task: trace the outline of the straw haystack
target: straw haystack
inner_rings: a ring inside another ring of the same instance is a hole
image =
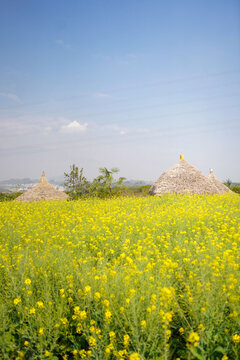
[[[215,194],[219,192],[216,186],[196,168],[183,159],[185,158],[181,154],[179,162],[169,169],[162,174],[159,178],[152,186],[149,191],[151,195],[160,195],[164,193],[175,193],[198,194]]]
[[[209,174],[208,177],[210,180],[216,187],[217,188],[219,193],[223,194],[224,193],[232,193],[232,191],[226,186],[221,182],[219,181],[215,175],[213,170],[211,169]]]
[[[17,196],[16,200],[21,201],[31,202],[32,201],[49,200],[53,200],[57,199],[59,200],[63,200],[68,198],[68,195],[61,191],[56,190],[54,186],[48,183],[44,172],[43,170],[39,183],[37,184],[31,189],[27,191],[18,197]]]

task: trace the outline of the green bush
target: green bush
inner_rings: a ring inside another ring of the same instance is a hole
[[[22,192],[16,192],[6,193],[0,192],[0,202],[7,201],[11,201],[13,200],[22,194]]]
[[[236,186],[231,186],[230,189],[234,192],[238,194],[240,194],[240,186],[234,185]]]

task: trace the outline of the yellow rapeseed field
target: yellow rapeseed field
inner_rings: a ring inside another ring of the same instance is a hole
[[[107,200],[92,199],[83,201],[26,203],[10,202],[0,203],[0,359],[127,359],[131,360],[150,359],[240,359],[240,197],[236,195],[192,196],[166,195],[158,198],[122,198]]]

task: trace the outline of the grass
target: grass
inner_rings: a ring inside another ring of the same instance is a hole
[[[50,202],[30,203],[6,202],[0,204],[0,358],[5,359],[127,359],[131,360],[148,359],[238,359],[240,355],[240,288],[239,284],[240,244],[240,199],[237,195],[193,196],[166,195],[159,198],[150,197],[138,198],[121,198],[109,200],[89,200],[70,202]]]

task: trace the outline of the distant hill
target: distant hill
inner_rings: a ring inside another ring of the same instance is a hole
[[[20,184],[24,185],[29,184],[33,184],[38,183],[39,179],[23,178],[13,178],[9,179],[0,181],[0,188],[6,188],[6,186],[13,185],[20,185]],[[126,180],[122,183],[126,186],[138,186],[149,185],[153,183],[153,181],[137,180],[129,179],[131,180]],[[52,179],[54,178],[48,179],[49,183],[57,185],[63,185],[64,181],[65,180],[59,177],[59,178]]]
[[[13,178],[9,179],[0,181],[0,185],[15,185],[24,184],[22,185],[29,184],[34,184],[39,182],[39,179],[23,178]],[[60,185],[64,182],[62,180],[60,181],[54,179],[50,179],[49,182],[53,184]]]
[[[6,180],[4,180],[0,181],[0,184],[3,185],[8,185],[12,184],[10,185],[26,184],[36,183],[40,180],[35,179],[25,178],[20,179],[13,178]]]
[[[123,180],[123,184],[126,186],[137,186],[150,185],[154,182],[149,181],[139,180],[125,180],[124,182]]]

